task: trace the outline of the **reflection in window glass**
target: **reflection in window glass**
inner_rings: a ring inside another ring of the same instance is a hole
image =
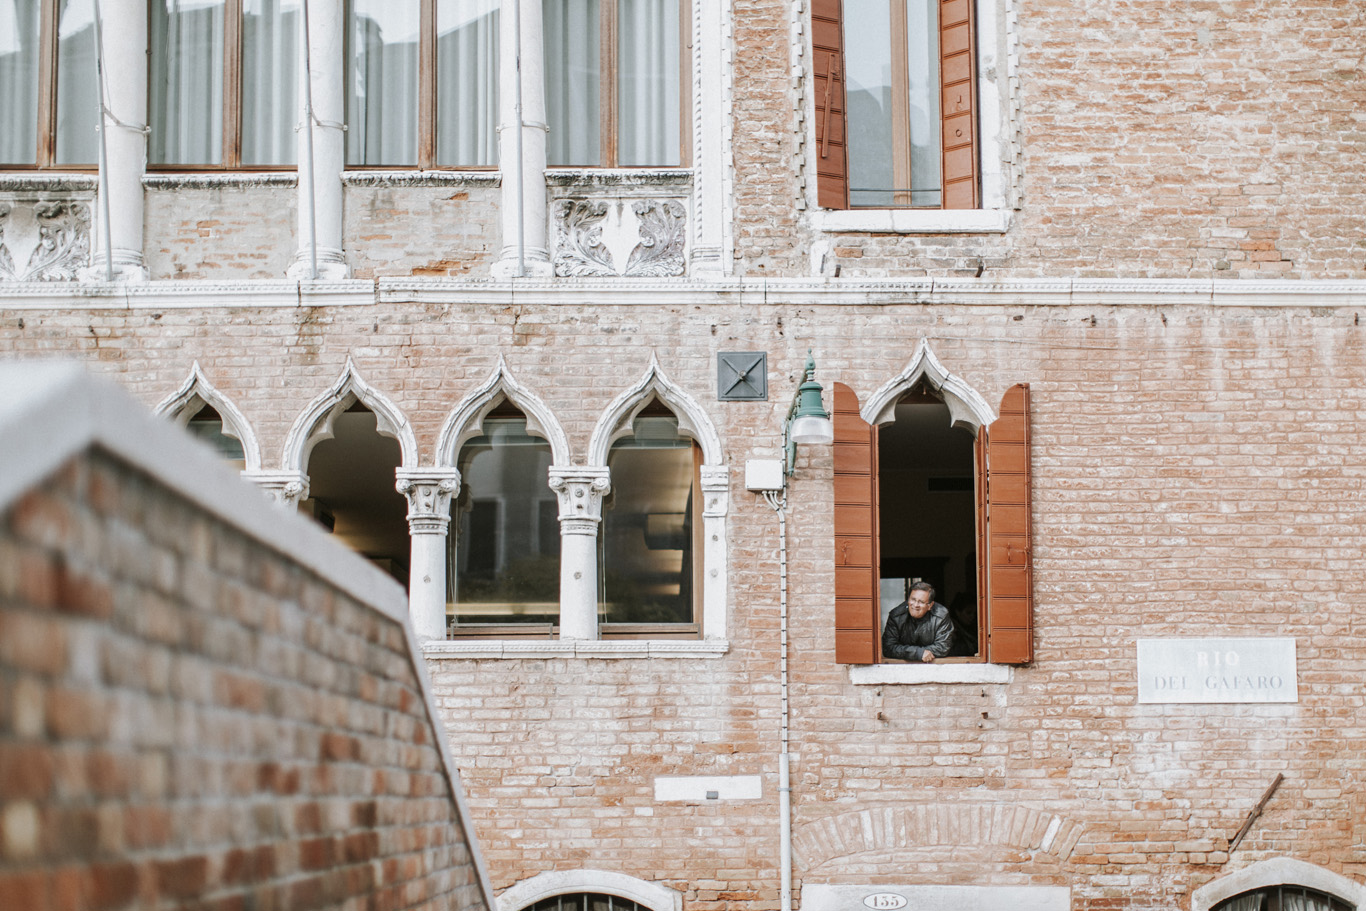
[[[547,122],[549,126],[547,141],[547,161],[550,166],[598,166],[602,164],[600,136],[600,52],[601,38],[598,0],[543,0],[543,34]]]
[[[559,610],[559,534],[557,501],[547,484],[552,451],[544,440],[529,435],[524,415],[490,416],[483,421],[484,435],[465,443],[458,461],[462,490],[452,506],[451,549],[455,571],[449,572],[451,611],[457,625],[501,623],[557,623]]]
[[[36,160],[40,70],[40,38],[41,20],[39,3],[10,1],[0,3],[0,86],[6,87],[0,94],[0,122],[6,127],[0,130],[0,163],[32,163]]]
[[[92,0],[63,0],[59,10],[58,42],[56,163],[64,165],[91,165],[98,161],[98,133],[99,106],[97,86],[95,37]]]
[[[622,166],[677,166],[680,162],[680,15],[678,0],[618,0],[618,81],[619,93],[618,164]]]
[[[299,0],[244,0],[242,28],[242,71],[241,164],[248,166],[294,165],[296,159],[296,125],[299,115],[294,88],[298,83],[299,31],[301,20]]]
[[[694,579],[693,504],[697,468],[694,443],[679,436],[677,419],[671,415],[651,415],[649,409],[634,421],[635,435],[614,444],[608,458],[612,490],[604,506],[600,551],[600,619],[606,623],[690,623],[694,621],[693,602]]]
[[[346,106],[346,164],[351,165],[416,165],[418,150],[418,83],[421,22],[418,2],[392,3],[387,0],[349,0],[347,7]]]
[[[939,117],[938,0],[846,0],[844,18],[850,205],[864,207],[939,206],[941,198]]]
[[[224,424],[219,413],[210,406],[206,405],[189,420],[186,428],[192,436],[212,446],[221,458],[240,471],[245,468],[245,459],[241,442],[226,433]]]
[[[224,0],[152,0],[149,41],[151,60],[149,83],[149,115],[148,160],[154,164],[218,165],[222,162],[224,18]]]
[[[498,74],[499,0],[439,0],[437,7],[437,164],[448,166],[491,166],[497,163]]]

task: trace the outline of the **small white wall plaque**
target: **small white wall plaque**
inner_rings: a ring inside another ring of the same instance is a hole
[[[753,800],[762,798],[761,778],[757,775],[739,775],[735,776],[663,776],[654,778],[655,800],[660,802],[675,801],[698,803],[720,800]]]
[[[1230,638],[1226,639],[1139,639],[1137,645],[1139,703],[1292,703],[1298,701],[1295,640],[1291,638]]]
[[[802,887],[802,908],[806,911],[895,911],[904,907],[908,911],[999,911],[1004,908],[1013,911],[1067,911],[1070,907],[1070,888],[1057,886],[988,886],[898,885],[876,886],[807,884]]]

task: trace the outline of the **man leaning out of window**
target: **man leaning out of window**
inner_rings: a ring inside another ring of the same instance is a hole
[[[884,657],[912,662],[930,663],[949,654],[953,637],[953,625],[947,607],[934,601],[934,587],[923,581],[909,585],[907,599],[889,613],[882,637],[882,650]]]

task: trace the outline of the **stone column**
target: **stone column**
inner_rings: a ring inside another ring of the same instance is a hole
[[[142,182],[147,156],[148,14],[145,0],[98,0],[108,109],[100,121],[106,153],[98,191],[106,197],[97,200],[91,266],[80,273],[84,281],[105,281],[108,275],[106,268],[106,238],[107,236],[114,281],[139,282],[148,280],[143,251],[144,192]]]
[[[446,636],[446,559],[451,500],[460,485],[459,472],[455,468],[398,469],[396,489],[407,498],[411,545],[409,599],[411,620],[418,640],[444,640]]]
[[[559,495],[561,538],[560,639],[597,639],[597,536],[600,523],[603,498],[611,488],[607,467],[550,467],[549,486]]]
[[[241,471],[241,477],[259,487],[275,505],[294,512],[303,500],[307,499],[309,494],[309,480],[306,474],[295,471],[259,471]]]
[[[313,267],[315,237],[318,280],[342,280],[350,276],[343,249],[343,189],[341,178],[345,163],[344,104],[344,33],[343,4],[334,0],[308,0],[309,32],[301,35],[298,87],[300,122],[298,137],[298,248],[287,274],[293,280],[309,280]],[[312,123],[305,114],[305,89],[309,79],[304,67],[304,41],[307,45],[311,77]],[[312,138],[312,156],[310,161],[307,139]]]
[[[554,274],[548,251],[547,210],[545,177],[547,132],[544,83],[542,9],[540,0],[518,0],[520,15],[517,21],[512,15],[514,4],[505,2],[500,20],[500,113],[499,142],[502,243],[500,257],[491,270],[495,277],[506,278],[518,275],[520,268],[526,276],[547,277]],[[517,42],[520,41],[521,127],[518,131],[517,91],[518,81]],[[516,138],[521,133],[521,159],[519,168]],[[519,23],[519,37],[513,23]],[[519,260],[519,237],[522,245]]]
[[[693,6],[694,23],[692,72],[694,89],[693,146],[693,200],[690,277],[719,279],[728,272],[727,233],[728,228],[726,182],[728,171],[730,117],[727,78],[730,68],[725,56],[724,4],[698,3]]]
[[[701,619],[704,639],[724,639],[728,635],[725,627],[727,588],[726,562],[727,558],[726,525],[729,497],[729,469],[725,466],[705,466],[701,468],[701,488],[703,499],[704,571],[702,615]]]

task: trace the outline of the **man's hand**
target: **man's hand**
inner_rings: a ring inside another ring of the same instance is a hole
[[[935,660],[935,655],[931,652],[925,649],[922,654],[922,658],[921,660],[925,663],[933,663]]]

